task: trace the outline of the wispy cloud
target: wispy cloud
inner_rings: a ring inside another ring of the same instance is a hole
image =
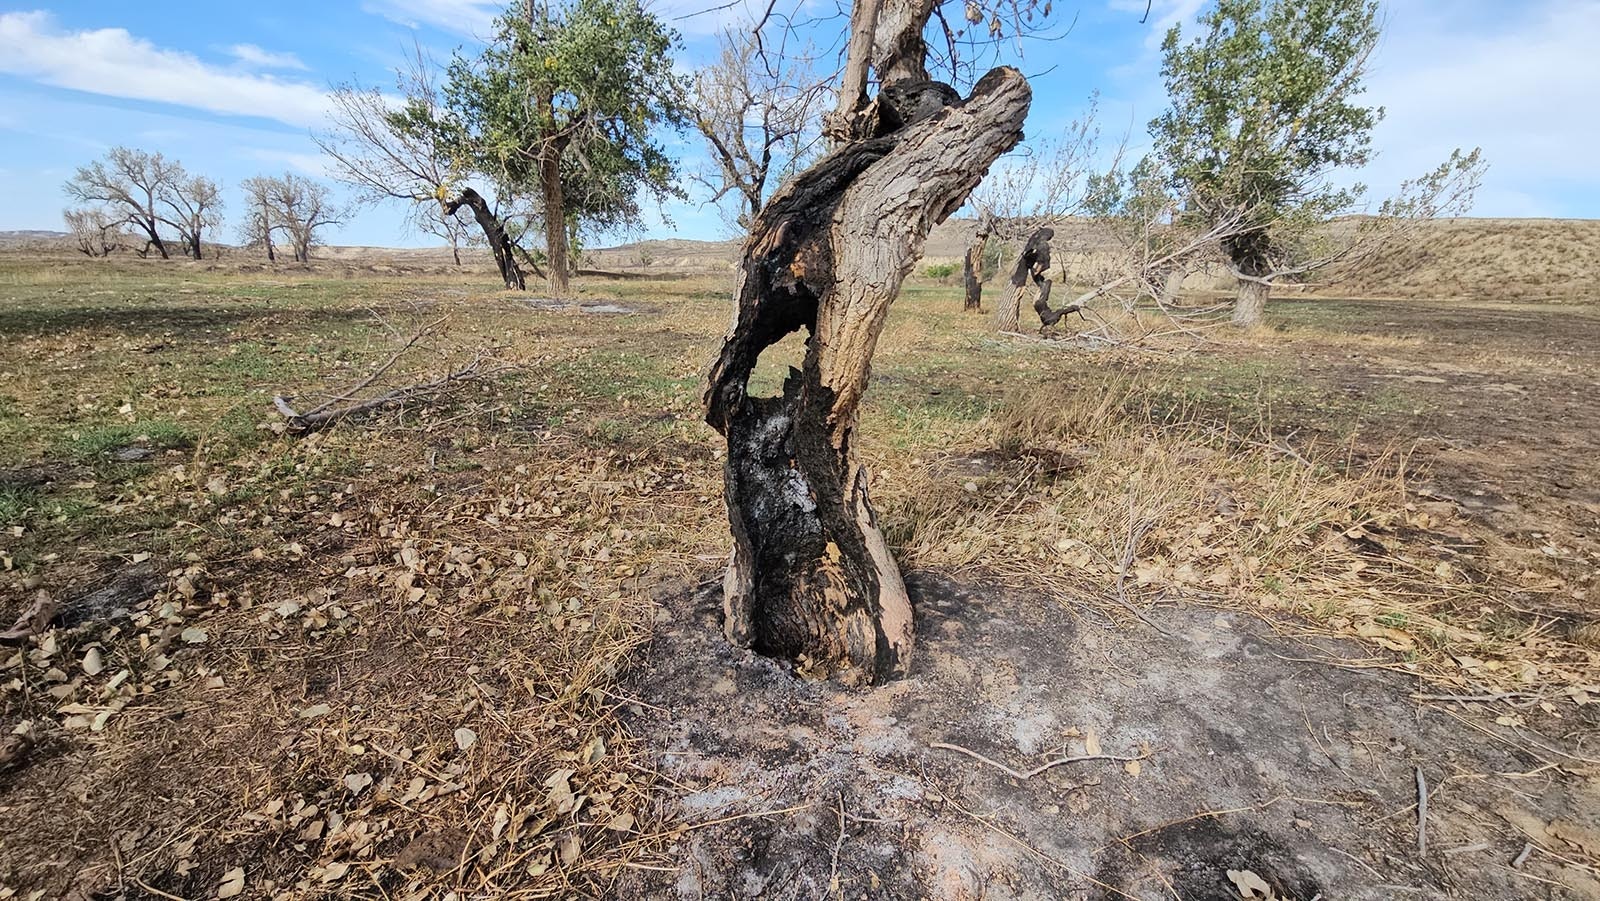
[[[246,66],[254,68],[309,71],[309,67],[293,53],[269,51],[253,44],[245,43],[234,45],[228,49],[229,54]]]
[[[1189,26],[1185,31],[1193,32],[1192,21],[1205,4],[1205,0],[1129,0],[1110,0],[1109,7],[1115,11],[1128,14],[1144,14],[1148,9],[1148,15],[1144,16],[1147,29],[1143,39],[1144,50],[1149,54],[1158,50],[1166,34],[1174,24]]]
[[[75,31],[62,30],[48,11],[0,13],[0,71],[51,85],[112,97],[163,102],[216,113],[264,117],[300,127],[320,124],[328,104],[324,90],[308,83],[282,80],[269,75],[245,73],[203,62],[189,53],[159,47],[120,28]]]
[[[410,28],[428,26],[466,36],[483,38],[490,34],[494,18],[506,10],[506,4],[500,0],[370,0],[363,4],[363,9]]]

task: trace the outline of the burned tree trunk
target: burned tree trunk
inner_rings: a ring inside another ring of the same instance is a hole
[[[525,279],[513,255],[513,245],[501,223],[482,196],[471,188],[463,188],[458,197],[443,204],[444,215],[453,215],[463,204],[470,208],[493,254],[506,288],[514,290],[525,290]]]
[[[931,227],[956,210],[995,159],[1017,144],[1032,94],[1026,80],[1013,68],[988,72],[964,102],[945,86],[912,78],[888,84],[862,112],[877,125],[838,147],[772,197],[753,223],[739,276],[736,320],[711,371],[706,397],[707,421],[728,439],[725,493],[735,547],[724,582],[725,632],[732,643],[800,662],[815,673],[838,675],[845,683],[879,682],[905,673],[913,641],[912,612],[904,584],[875,521],[865,468],[855,457],[856,410],[868,383],[872,353],[889,308]],[[791,372],[778,397],[748,397],[747,381],[761,351],[802,327],[809,331],[803,365]]]
[[[985,214],[979,221],[973,242],[969,247],[963,261],[963,282],[965,294],[964,310],[970,312],[982,312],[983,256],[993,229],[993,219]]]

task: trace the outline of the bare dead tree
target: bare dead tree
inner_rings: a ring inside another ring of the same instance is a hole
[[[147,239],[146,249],[153,246],[164,260],[170,257],[161,232],[161,200],[186,176],[180,163],[166,159],[163,155],[119,146],[109,151],[106,157],[79,168],[64,187],[69,196],[83,203],[103,204],[112,214],[142,232]]]
[[[973,241],[969,245],[963,259],[964,310],[970,312],[980,312],[982,308],[982,285],[984,277],[984,259],[988,244],[996,229],[995,217],[987,212],[981,212],[978,218]]]
[[[1063,129],[1060,134],[1029,143],[1002,160],[992,169],[967,203],[981,224],[967,253],[963,276],[967,284],[966,309],[980,308],[984,272],[976,268],[991,238],[1008,244],[1021,242],[1041,228],[1059,226],[1080,211],[1086,197],[1093,158],[1098,149],[1097,98],[1092,98],[1086,112]],[[1003,331],[1016,329],[1021,309],[1012,309],[1017,299],[1015,292],[996,307],[996,327]],[[966,279],[968,265],[976,270]]]
[[[831,94],[832,86],[815,74],[809,50],[786,53],[780,44],[769,51],[760,31],[773,21],[769,16],[755,31],[723,31],[719,36],[722,51],[716,63],[699,71],[695,81],[694,124],[708,144],[714,168],[691,176],[711,192],[707,202],[718,205],[727,221],[742,233],[748,231],[770,191],[810,163],[820,147],[820,116]]]
[[[411,228],[418,232],[435,236],[443,240],[450,249],[456,266],[462,266],[461,251],[463,247],[479,247],[484,245],[480,235],[475,235],[458,216],[444,214],[442,207],[418,204],[412,208],[409,218]]]
[[[126,220],[116,218],[102,206],[75,209],[68,209],[63,212],[63,218],[79,251],[90,257],[106,257],[122,247],[122,229]]]
[[[728,439],[725,481],[734,552],[724,582],[725,633],[733,643],[797,661],[851,683],[886,680],[906,672],[913,644],[912,613],[905,587],[878,527],[868,493],[868,474],[854,452],[857,409],[868,382],[871,358],[888,310],[932,226],[957,210],[994,160],[1019,142],[1032,91],[1020,71],[999,66],[979,79],[967,97],[929,78],[923,32],[936,8],[932,0],[859,0],[851,10],[850,40],[838,106],[824,126],[835,148],[777,192],[755,217],[738,276],[736,320],[712,368],[706,393],[707,421]],[[778,397],[750,397],[748,379],[763,350],[802,327],[809,332],[803,365],[791,373]],[[869,98],[869,72],[882,87]]]
[[[269,230],[280,230],[286,235],[296,262],[309,262],[309,250],[318,243],[318,232],[328,226],[340,224],[345,216],[345,211],[333,202],[327,186],[293,173],[287,173],[280,177],[265,177],[260,187],[264,190]]]
[[[207,231],[221,226],[223,203],[220,188],[213,180],[202,176],[176,178],[157,198],[165,211],[160,220],[176,230],[186,252],[196,260],[203,259],[203,236]]]
[[[240,184],[245,196],[246,206],[244,219],[239,224],[238,233],[242,246],[263,248],[270,262],[277,261],[273,235],[279,226],[274,222],[272,204],[273,186],[271,177],[260,176],[246,179]]]

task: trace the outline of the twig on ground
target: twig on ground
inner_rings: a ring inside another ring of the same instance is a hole
[[[1136,557],[1138,545],[1153,524],[1151,519],[1137,517],[1133,493],[1130,489],[1128,497],[1128,536],[1123,555],[1117,568],[1117,575],[1115,584],[1116,598],[1121,605],[1149,627],[1164,635],[1168,634],[1134,606],[1127,596],[1126,583],[1128,573]]]
[[[1525,842],[1524,846],[1511,863],[1512,869],[1520,869],[1530,856],[1535,849],[1535,845],[1531,842]]]
[[[366,377],[342,393],[307,411],[303,416],[315,416],[332,408],[337,404],[351,400],[368,387],[395,365],[401,357],[422,339],[430,334],[447,320],[447,315],[425,325],[415,332],[381,364]]]
[[[142,890],[154,896],[166,899],[169,901],[187,901],[187,899],[166,892],[155,888],[147,884],[137,877],[131,876],[127,876],[128,880],[132,882]]]
[[[846,818],[842,792],[838,797],[839,836],[832,850],[829,878],[823,892],[822,897],[830,897],[839,893],[838,873],[839,859],[846,836]]]
[[[785,808],[734,815],[704,822],[676,827],[665,834],[673,835],[685,833],[726,823],[748,819],[776,816],[799,812],[811,808],[812,804],[808,803]]]
[[[1027,771],[1019,771],[962,746],[941,742],[930,744],[930,748],[953,751],[966,755],[998,769],[1019,780],[1028,780],[1055,767],[1071,763],[1101,760],[1127,762],[1144,760],[1152,756],[1148,750],[1137,756],[1125,756],[1101,754],[1083,755],[1054,759]]]
[[[1424,775],[1421,766],[1416,766],[1415,771],[1415,779],[1418,799],[1417,804],[1417,843],[1419,855],[1425,857],[1427,853],[1427,814],[1428,792]]]

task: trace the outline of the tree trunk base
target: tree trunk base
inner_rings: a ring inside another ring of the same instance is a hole
[[[797,661],[808,676],[836,677],[845,684],[885,681],[905,675],[913,642],[911,606],[902,578],[883,541],[868,495],[866,470],[827,439],[826,407],[811,400],[826,390],[793,370],[781,397],[752,399],[730,424],[725,488],[735,544],[724,582],[724,630],[731,643],[768,655]]]
[[[1243,328],[1253,327],[1262,324],[1271,286],[1260,282],[1240,280],[1238,294],[1231,320],[1232,325]]]

